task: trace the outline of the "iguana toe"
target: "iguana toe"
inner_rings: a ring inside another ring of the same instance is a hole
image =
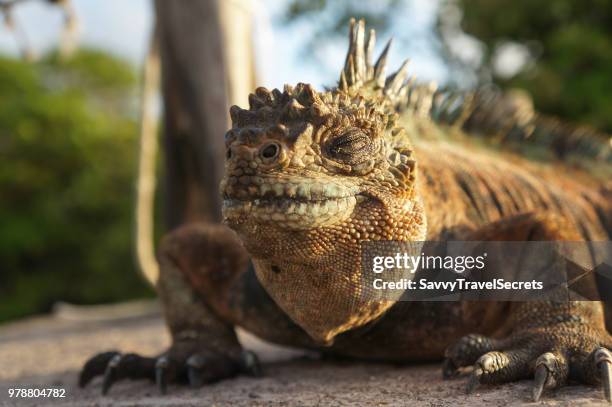
[[[245,374],[256,377],[261,376],[261,368],[257,357],[253,352],[245,351],[238,357],[234,358],[208,351],[200,351],[194,350],[186,351],[185,346],[170,348],[167,352],[156,358],[142,356],[135,354],[124,354],[114,351],[101,353],[96,355],[86,362],[81,372],[79,383],[80,387],[85,387],[94,377],[103,376],[102,393],[106,395],[114,383],[126,379],[136,380],[141,379],[148,379],[155,383],[161,394],[166,394],[169,383],[188,384],[192,387],[200,387],[206,384],[230,378],[240,374]]]
[[[97,354],[88,360],[81,371],[79,378],[79,387],[83,388],[95,377],[104,373],[109,361],[115,356],[120,354],[116,351],[110,351]]]
[[[489,338],[483,335],[472,334],[463,337],[453,345],[446,350],[445,355],[445,359],[443,369],[443,378],[449,378],[457,375],[459,368],[473,365],[481,355],[495,349],[497,342],[495,339]]]
[[[152,379],[153,367],[155,363],[155,359],[141,356],[133,353],[128,354],[124,354],[114,351],[99,353],[86,362],[81,372],[79,382],[79,387],[84,387],[94,378],[103,374],[102,394],[106,394],[114,383],[125,378],[136,379]]]
[[[541,331],[523,332],[504,340],[488,338],[481,335],[468,335],[447,349],[442,374],[447,378],[456,375],[460,368],[473,366],[466,388],[467,393],[472,393],[480,384],[501,384],[533,377],[532,398],[537,402],[547,390],[552,390],[566,385],[571,379],[584,384],[602,384],[606,401],[612,402],[612,352],[601,344],[607,344],[608,337],[593,333],[589,336],[582,332],[579,341],[575,341],[576,337],[561,329],[557,332],[554,328],[545,333]]]
[[[188,383],[193,387],[200,387],[205,384],[214,382],[229,378],[241,373],[240,362],[222,355],[216,355],[202,354],[198,353],[189,357],[186,362]]]
[[[476,361],[472,375],[468,387],[468,392],[473,391],[479,383],[488,384],[494,384],[503,383],[523,378],[529,370],[528,365],[530,361],[530,355],[523,350],[510,350],[508,351],[495,351],[489,352],[483,355]]]

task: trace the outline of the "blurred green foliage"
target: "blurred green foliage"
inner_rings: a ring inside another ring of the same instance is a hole
[[[604,131],[612,132],[612,81],[612,4],[609,0],[564,0],[544,1],[522,0],[452,0],[462,11],[461,30],[479,40],[485,45],[483,66],[492,68],[496,48],[503,43],[512,42],[523,45],[530,51],[532,62],[516,75],[509,78],[494,76],[493,80],[504,88],[522,88],[529,91],[538,110],[574,121],[589,124]]]
[[[136,269],[132,252],[132,208],[136,165],[137,131],[136,76],[132,67],[113,57],[97,51],[82,50],[65,62],[53,54],[34,64],[0,56],[0,321],[49,310],[54,302],[60,300],[78,303],[96,303],[149,295],[153,292],[143,283]]]

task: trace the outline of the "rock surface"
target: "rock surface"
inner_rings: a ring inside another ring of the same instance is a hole
[[[320,405],[345,406],[359,405],[390,406],[467,406],[482,405],[491,406],[530,405],[530,383],[525,381],[500,387],[482,387],[473,395],[464,395],[465,379],[442,381],[439,365],[392,366],[381,364],[324,361],[300,351],[269,345],[244,332],[240,332],[241,342],[248,348],[257,352],[264,363],[265,377],[258,379],[243,377],[207,386],[196,390],[181,386],[170,386],[166,396],[161,396],[150,382],[121,382],[114,385],[107,397],[100,394],[101,379],[96,379],[85,389],[79,389],[76,385],[78,371],[87,358],[97,352],[114,349],[151,355],[161,352],[169,344],[169,338],[159,314],[155,308],[130,305],[83,310],[64,307],[52,316],[36,318],[0,326],[0,406],[35,406],[42,405],[65,406],[251,406],[316,406]],[[601,390],[578,386],[571,386],[545,396],[540,405],[604,405]],[[66,389],[66,397],[61,399],[12,399],[8,397],[8,388],[56,388]]]

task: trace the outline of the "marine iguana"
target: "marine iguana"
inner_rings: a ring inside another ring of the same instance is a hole
[[[534,162],[517,154],[469,144],[468,133],[479,133],[507,138],[542,137],[559,147],[559,140],[588,140],[588,145],[608,146],[589,131],[565,131],[527,109],[501,109],[502,99],[476,92],[459,97],[407,81],[407,62],[391,76],[385,76],[390,41],[375,64],[371,63],[376,33],[371,30],[366,41],[365,22],[351,22],[348,55],[337,86],[321,92],[306,84],[270,91],[260,87],[249,98],[250,108],[231,107],[232,128],[226,133],[226,171],[221,187],[225,225],[186,225],[166,236],[161,245],[158,289],[173,345],[158,358],[108,351],[87,360],[79,379],[82,386],[98,375],[104,375],[103,393],[118,379],[154,379],[164,393],[168,382],[184,382],[196,386],[246,373],[258,375],[261,370],[255,354],[242,349],[234,330],[238,326],[274,343],[319,350],[328,355],[399,362],[444,360],[443,375],[449,378],[465,367],[473,366],[468,385],[468,392],[481,383],[498,384],[534,377],[533,396],[537,401],[545,390],[560,387],[572,380],[587,384],[603,384],[605,398],[612,402],[612,337],[605,324],[606,310],[602,301],[534,302],[443,302],[371,301],[361,295],[361,243],[368,241],[479,240],[506,241],[609,240],[612,233],[610,194],[604,175],[556,161]],[[609,157],[598,154],[604,168],[609,171]]]

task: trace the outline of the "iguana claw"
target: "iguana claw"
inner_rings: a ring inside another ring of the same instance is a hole
[[[457,376],[458,372],[458,369],[450,358],[445,358],[443,363],[442,374],[444,379],[448,379]]]
[[[202,370],[205,365],[205,358],[201,355],[192,355],[187,361],[187,373],[188,379],[190,386],[195,387],[199,387],[203,386],[205,382],[202,374]]]
[[[549,371],[545,365],[541,364],[536,368],[535,373],[534,385],[532,391],[533,402],[538,402],[543,392],[544,388],[549,376]]]
[[[466,387],[466,393],[469,394],[473,393],[475,389],[479,386],[480,382],[480,380],[483,374],[483,370],[481,368],[477,367],[476,367],[472,373]]]
[[[254,352],[246,350],[242,352],[241,359],[241,370],[245,373],[253,377],[262,377],[262,372],[261,365],[257,356]]]
[[[606,361],[601,364],[603,385],[605,397],[607,401],[612,403],[612,363]]]
[[[122,355],[118,353],[114,356],[110,360],[107,365],[105,370],[102,388],[102,394],[105,395],[108,391],[117,378],[117,369],[122,359]]]
[[[601,373],[601,379],[605,397],[608,402],[612,403],[612,353],[608,349],[604,348],[600,348],[595,351],[595,362]]]
[[[161,394],[167,394],[168,368],[169,365],[167,356],[162,356],[157,359],[155,366],[155,381],[158,388]]]
[[[95,377],[105,372],[105,370],[110,360],[120,353],[116,351],[110,351],[108,352],[100,353],[88,360],[84,366],[79,377],[79,387],[83,388]]]
[[[532,394],[534,402],[538,402],[544,390],[558,387],[566,382],[569,372],[565,358],[558,354],[552,352],[548,352],[541,355],[535,362],[534,383]]]

